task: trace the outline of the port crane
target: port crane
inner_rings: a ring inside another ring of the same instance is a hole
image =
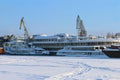
[[[23,24],[24,30],[24,37],[26,41],[29,41],[30,37],[27,30],[24,20],[24,18],[23,16],[20,22],[20,28],[21,30]]]
[[[87,35],[87,30],[86,32],[85,28],[83,24],[83,22],[80,18],[78,14],[76,22],[76,28],[78,33],[77,34],[78,37],[82,36],[82,37]]]

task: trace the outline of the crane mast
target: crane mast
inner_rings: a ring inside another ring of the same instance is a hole
[[[24,18],[23,16],[20,22],[20,28],[21,30],[23,24],[24,29],[24,36],[25,40],[29,40],[30,38],[30,37],[27,30],[24,20]]]

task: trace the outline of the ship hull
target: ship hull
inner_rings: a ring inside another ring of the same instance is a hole
[[[120,58],[120,51],[107,51],[103,50],[104,54],[106,54],[108,57],[113,58]]]

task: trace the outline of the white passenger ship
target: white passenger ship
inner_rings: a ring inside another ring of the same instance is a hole
[[[35,46],[43,48],[46,50],[50,50],[48,51],[52,52],[52,54],[56,53],[58,50],[62,49],[66,46],[98,46],[102,47],[106,46],[106,47],[111,45],[118,44],[120,43],[120,39],[118,38],[96,38],[86,37],[82,37],[78,39],[76,37],[64,35],[64,38],[62,35],[62,38],[59,34],[58,36],[34,36],[33,39],[32,44]]]

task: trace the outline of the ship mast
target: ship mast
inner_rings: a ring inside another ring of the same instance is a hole
[[[83,22],[80,18],[78,14],[76,22],[77,35],[77,38],[82,37],[88,36],[87,35],[87,30],[86,32],[85,28],[83,24]]]
[[[24,20],[24,18],[23,16],[20,22],[20,30],[23,24],[24,30],[24,37],[27,42],[30,38],[30,37],[27,30]]]

